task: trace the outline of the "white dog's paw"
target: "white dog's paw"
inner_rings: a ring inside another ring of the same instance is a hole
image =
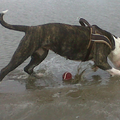
[[[115,75],[120,76],[120,70],[118,70],[114,68],[110,69],[106,71],[108,72],[113,76],[117,76]]]

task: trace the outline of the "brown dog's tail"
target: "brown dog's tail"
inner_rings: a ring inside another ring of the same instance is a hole
[[[29,27],[30,26],[17,25],[11,25],[5,22],[3,19],[4,14],[9,10],[6,10],[1,13],[0,14],[0,24],[6,28],[13,30],[24,32],[26,32]]]

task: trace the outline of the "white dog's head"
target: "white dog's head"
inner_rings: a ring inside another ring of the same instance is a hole
[[[115,67],[120,68],[120,38],[118,37],[119,38],[115,38],[113,35],[113,37],[115,41],[115,49],[110,53],[109,57],[111,61],[112,61],[115,66]]]

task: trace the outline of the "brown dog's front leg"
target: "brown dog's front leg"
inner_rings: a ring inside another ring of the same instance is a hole
[[[114,68],[111,67],[107,61],[107,57],[109,54],[109,50],[108,46],[107,46],[103,44],[100,45],[96,43],[94,51],[94,55],[95,65],[102,69],[107,71],[110,75],[115,76],[115,75],[120,76],[120,70],[118,70]]]
[[[104,70],[108,70],[113,68],[109,65],[109,64],[107,60],[107,56],[109,55],[110,51],[109,47],[103,43],[95,43],[94,50],[94,59],[95,65]]]

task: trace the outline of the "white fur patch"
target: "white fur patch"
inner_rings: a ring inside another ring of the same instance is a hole
[[[108,72],[113,76],[118,75],[116,76],[120,76],[120,70],[118,70],[114,68],[110,69],[106,71]]]
[[[120,54],[120,38],[119,37],[117,38],[113,37],[115,41],[115,50],[112,51],[116,56],[119,52]]]
[[[114,65],[118,68],[120,67],[120,38],[118,38],[120,37],[116,38],[113,36],[115,43],[115,49],[111,52],[109,56],[108,56]]]

